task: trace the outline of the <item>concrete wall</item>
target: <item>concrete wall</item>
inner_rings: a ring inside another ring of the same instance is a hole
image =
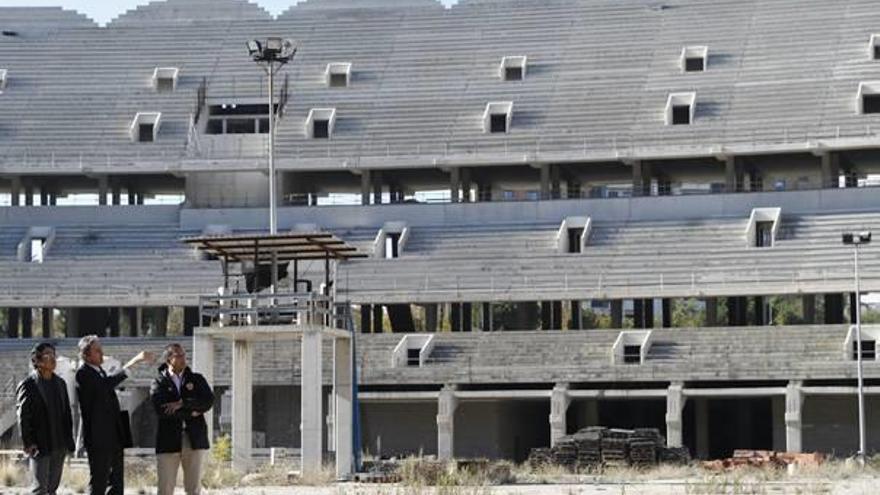
[[[384,456],[437,455],[437,402],[413,402],[409,403],[399,402],[388,403],[362,402],[360,406],[361,414],[361,436],[362,450],[374,455],[379,454]]]
[[[846,457],[855,454],[858,449],[858,419],[857,400],[855,396],[806,396],[803,405],[803,448],[805,452],[820,451]],[[880,450],[880,416],[880,397],[868,396],[865,401],[866,417],[866,433],[867,449],[869,453]]]
[[[265,207],[269,204],[268,197],[268,176],[261,172],[240,172],[236,173],[200,173],[188,174],[186,182],[186,191],[187,205],[196,208],[226,208],[249,207]]]
[[[461,458],[485,458],[494,459],[503,458],[521,461],[526,458],[530,449],[534,447],[549,447],[549,423],[550,405],[549,401],[466,401],[460,402],[455,414],[455,456]]]
[[[290,228],[299,223],[314,223],[320,226],[349,227],[364,226],[379,226],[389,219],[402,220],[414,225],[469,224],[540,221],[559,221],[566,216],[589,215],[596,221],[662,220],[737,216],[746,219],[754,207],[781,207],[784,215],[792,213],[827,213],[837,211],[876,211],[880,206],[880,197],[873,188],[856,189],[830,189],[822,190],[658,197],[542,201],[524,202],[495,202],[460,204],[414,204],[322,207],[318,208],[296,207],[280,208],[278,212],[279,228]],[[200,229],[209,224],[227,224],[236,229],[266,228],[268,224],[267,211],[257,208],[239,209],[181,210],[181,227],[189,229]]]

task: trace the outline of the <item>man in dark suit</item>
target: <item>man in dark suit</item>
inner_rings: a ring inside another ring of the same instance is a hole
[[[214,396],[210,386],[202,375],[194,372],[187,366],[186,353],[180,344],[168,344],[163,353],[163,364],[159,366],[158,373],[151,386],[151,400],[159,418],[156,445],[158,482],[158,495],[173,495],[179,466],[183,468],[185,491],[187,495],[199,495],[201,491],[201,481],[202,467],[205,455],[210,446],[205,415],[213,406]]]
[[[103,351],[99,338],[93,334],[80,339],[78,346],[83,363],[76,372],[77,392],[81,414],[83,442],[87,453],[90,472],[90,495],[123,495],[124,485],[123,440],[130,426],[124,424],[118,399],[114,389],[127,378],[127,369],[143,361],[153,362],[153,354],[143,351],[126,363],[121,371],[109,376],[101,367],[103,360]]]
[[[49,343],[39,343],[31,350],[31,361],[34,371],[17,386],[17,412],[24,452],[29,458],[29,467],[32,478],[32,494],[54,495],[60,483],[66,455],[74,450],[74,445],[70,404],[66,384],[63,379],[55,375],[56,362],[55,347]]]

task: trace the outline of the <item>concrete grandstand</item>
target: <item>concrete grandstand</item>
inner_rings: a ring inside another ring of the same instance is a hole
[[[530,451],[587,425],[660,427],[670,445],[686,445],[697,458],[727,457],[735,447],[852,454],[858,447],[853,340],[855,309],[852,250],[841,244],[841,234],[880,226],[880,47],[880,12],[871,0],[464,0],[449,9],[432,0],[306,0],[276,18],[245,0],[166,0],[137,8],[100,27],[81,14],[54,8],[0,8],[0,322],[3,327],[0,435],[15,437],[11,390],[28,368],[27,350],[37,338],[58,339],[60,354],[73,358],[79,335],[106,335],[106,353],[120,357],[182,339],[191,351],[202,295],[216,294],[224,279],[219,258],[193,251],[181,238],[266,232],[268,119],[275,114],[280,232],[328,232],[369,256],[334,263],[333,295],[353,309],[362,450],[371,454],[524,459]],[[254,344],[252,447],[300,449],[300,341],[270,338]],[[281,72],[276,109],[267,104],[266,77],[247,56],[245,41],[271,35],[297,40],[297,58]],[[220,402],[214,410],[214,434],[231,431],[232,346],[217,343],[211,367]],[[126,387],[138,446],[151,447],[154,420],[145,400],[151,373],[145,370]],[[866,326],[862,334],[869,412],[880,406],[879,329]],[[323,262],[302,262],[281,272],[284,286],[321,288]],[[861,288],[880,292],[880,250],[869,244],[862,248]],[[260,293],[253,264],[240,263],[234,292]],[[880,415],[868,414],[868,450],[880,448]],[[331,404],[333,363],[325,359],[323,400]],[[333,450],[333,419],[328,413],[322,450]]]

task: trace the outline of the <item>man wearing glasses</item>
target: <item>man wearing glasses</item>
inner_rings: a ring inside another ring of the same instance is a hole
[[[187,495],[197,495],[201,493],[201,478],[204,455],[210,447],[206,420],[212,420],[204,415],[213,407],[214,395],[205,378],[188,367],[185,351],[180,344],[173,343],[166,346],[163,353],[163,361],[151,386],[151,400],[159,418],[156,443],[158,486],[158,495],[173,495],[179,466],[183,468],[184,486]]]
[[[56,366],[55,348],[52,344],[46,342],[35,345],[30,354],[33,371],[17,386],[17,412],[24,452],[29,457],[29,469],[32,479],[32,494],[55,494],[61,479],[65,458],[75,447],[72,432],[72,421],[70,404],[65,381],[54,373]]]

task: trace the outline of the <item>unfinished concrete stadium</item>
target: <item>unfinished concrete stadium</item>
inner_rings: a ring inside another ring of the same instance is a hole
[[[182,340],[216,389],[213,434],[230,433],[236,462],[244,467],[273,448],[301,452],[304,466],[325,454],[418,455],[517,459],[587,425],[660,428],[670,446],[686,446],[696,458],[717,459],[740,447],[850,455],[859,449],[856,382],[859,348],[865,366],[868,451],[880,447],[880,370],[876,350],[880,329],[866,324],[857,340],[853,247],[841,244],[841,233],[871,230],[880,224],[880,10],[874,0],[463,0],[448,9],[434,0],[306,0],[277,17],[244,0],[166,0],[130,10],[105,26],[59,8],[0,8],[0,321],[3,325],[0,434],[14,441],[14,385],[29,370],[27,351],[36,339],[56,338],[60,354],[73,359],[79,335],[102,334],[107,354],[123,359],[139,350]],[[295,40],[297,56],[275,75],[274,90],[247,52],[246,41],[271,37]],[[135,442],[150,448],[156,421],[146,402],[151,371],[139,370],[122,394],[135,424]],[[859,283],[866,294],[880,291],[878,247],[862,245]],[[270,112],[277,185],[269,195]],[[270,197],[277,198],[277,233],[268,235]]]

